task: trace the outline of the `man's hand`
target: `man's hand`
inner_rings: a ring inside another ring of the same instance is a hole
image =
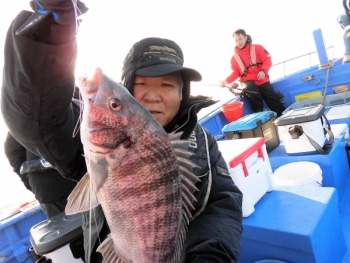
[[[224,81],[220,81],[220,87],[224,87],[228,84],[226,80],[222,80]]]
[[[258,74],[257,77],[258,80],[263,80],[265,78],[265,74],[264,71],[261,70]]]

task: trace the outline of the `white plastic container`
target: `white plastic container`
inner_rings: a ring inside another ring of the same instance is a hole
[[[231,176],[234,182],[243,194],[243,201],[242,205],[243,217],[249,217],[255,210],[254,206],[262,197],[265,193],[274,190],[275,186],[273,175],[269,159],[267,154],[265,142],[263,138],[246,138],[248,139],[218,141],[219,150],[220,150],[227,164]]]
[[[332,120],[343,119],[350,118],[350,105],[344,105],[346,106],[342,106],[334,107],[330,108],[326,115],[326,117],[328,120]]]
[[[61,262],[68,263],[83,263],[82,259],[78,258],[78,259],[73,257],[69,244],[66,245],[50,253],[43,255],[47,258],[51,259],[52,261],[52,263],[57,263]]]
[[[276,185],[293,186],[314,186],[318,187],[322,186],[322,171],[319,165],[312,162],[303,161],[299,162],[295,162],[284,165],[276,169],[273,175],[275,180]]]
[[[339,123],[341,124],[331,124],[331,130],[334,136],[334,138],[339,138],[343,136],[344,136],[345,139],[349,138],[349,131],[348,124],[344,123]],[[327,139],[329,139],[327,133]]]
[[[324,112],[324,105],[315,105],[317,106],[306,107],[288,111],[287,113],[281,116],[275,120],[275,125],[277,125],[279,134],[284,144],[286,152],[289,154],[294,154],[309,153],[318,152],[315,148],[310,142],[307,136],[308,136],[318,144],[322,148],[326,141],[326,137],[324,131],[322,116]],[[293,133],[298,127],[302,127],[302,134],[296,135],[297,133]]]

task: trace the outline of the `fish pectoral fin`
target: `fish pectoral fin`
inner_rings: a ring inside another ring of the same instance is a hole
[[[123,261],[115,250],[113,241],[111,237],[112,236],[108,236],[99,246],[97,249],[97,252],[101,253],[103,257],[103,263],[108,263],[112,262],[119,263],[128,263],[124,261]]]
[[[76,186],[71,193],[68,198],[68,202],[65,209],[65,213],[68,215],[84,212],[94,208],[98,206],[99,205],[99,201],[98,201],[96,192],[95,187],[91,184],[90,177],[89,173],[86,173]]]

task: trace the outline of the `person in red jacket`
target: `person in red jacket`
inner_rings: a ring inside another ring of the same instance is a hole
[[[272,65],[271,57],[267,50],[262,45],[253,44],[250,35],[247,35],[244,29],[239,29],[234,32],[233,36],[236,43],[235,52],[231,60],[231,67],[233,71],[226,79],[220,82],[220,86],[223,87],[239,79],[244,90],[245,90],[254,111],[257,112],[263,111],[263,100],[265,101],[270,110],[276,112],[279,117],[285,109],[274,90],[269,78],[268,72]],[[231,87],[235,88],[238,86],[235,82]]]

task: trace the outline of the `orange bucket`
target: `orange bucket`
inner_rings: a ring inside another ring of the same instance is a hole
[[[230,123],[237,120],[243,116],[243,107],[244,103],[240,101],[236,101],[238,102],[228,103],[230,104],[224,104],[221,106],[221,110],[223,113],[228,122]]]

